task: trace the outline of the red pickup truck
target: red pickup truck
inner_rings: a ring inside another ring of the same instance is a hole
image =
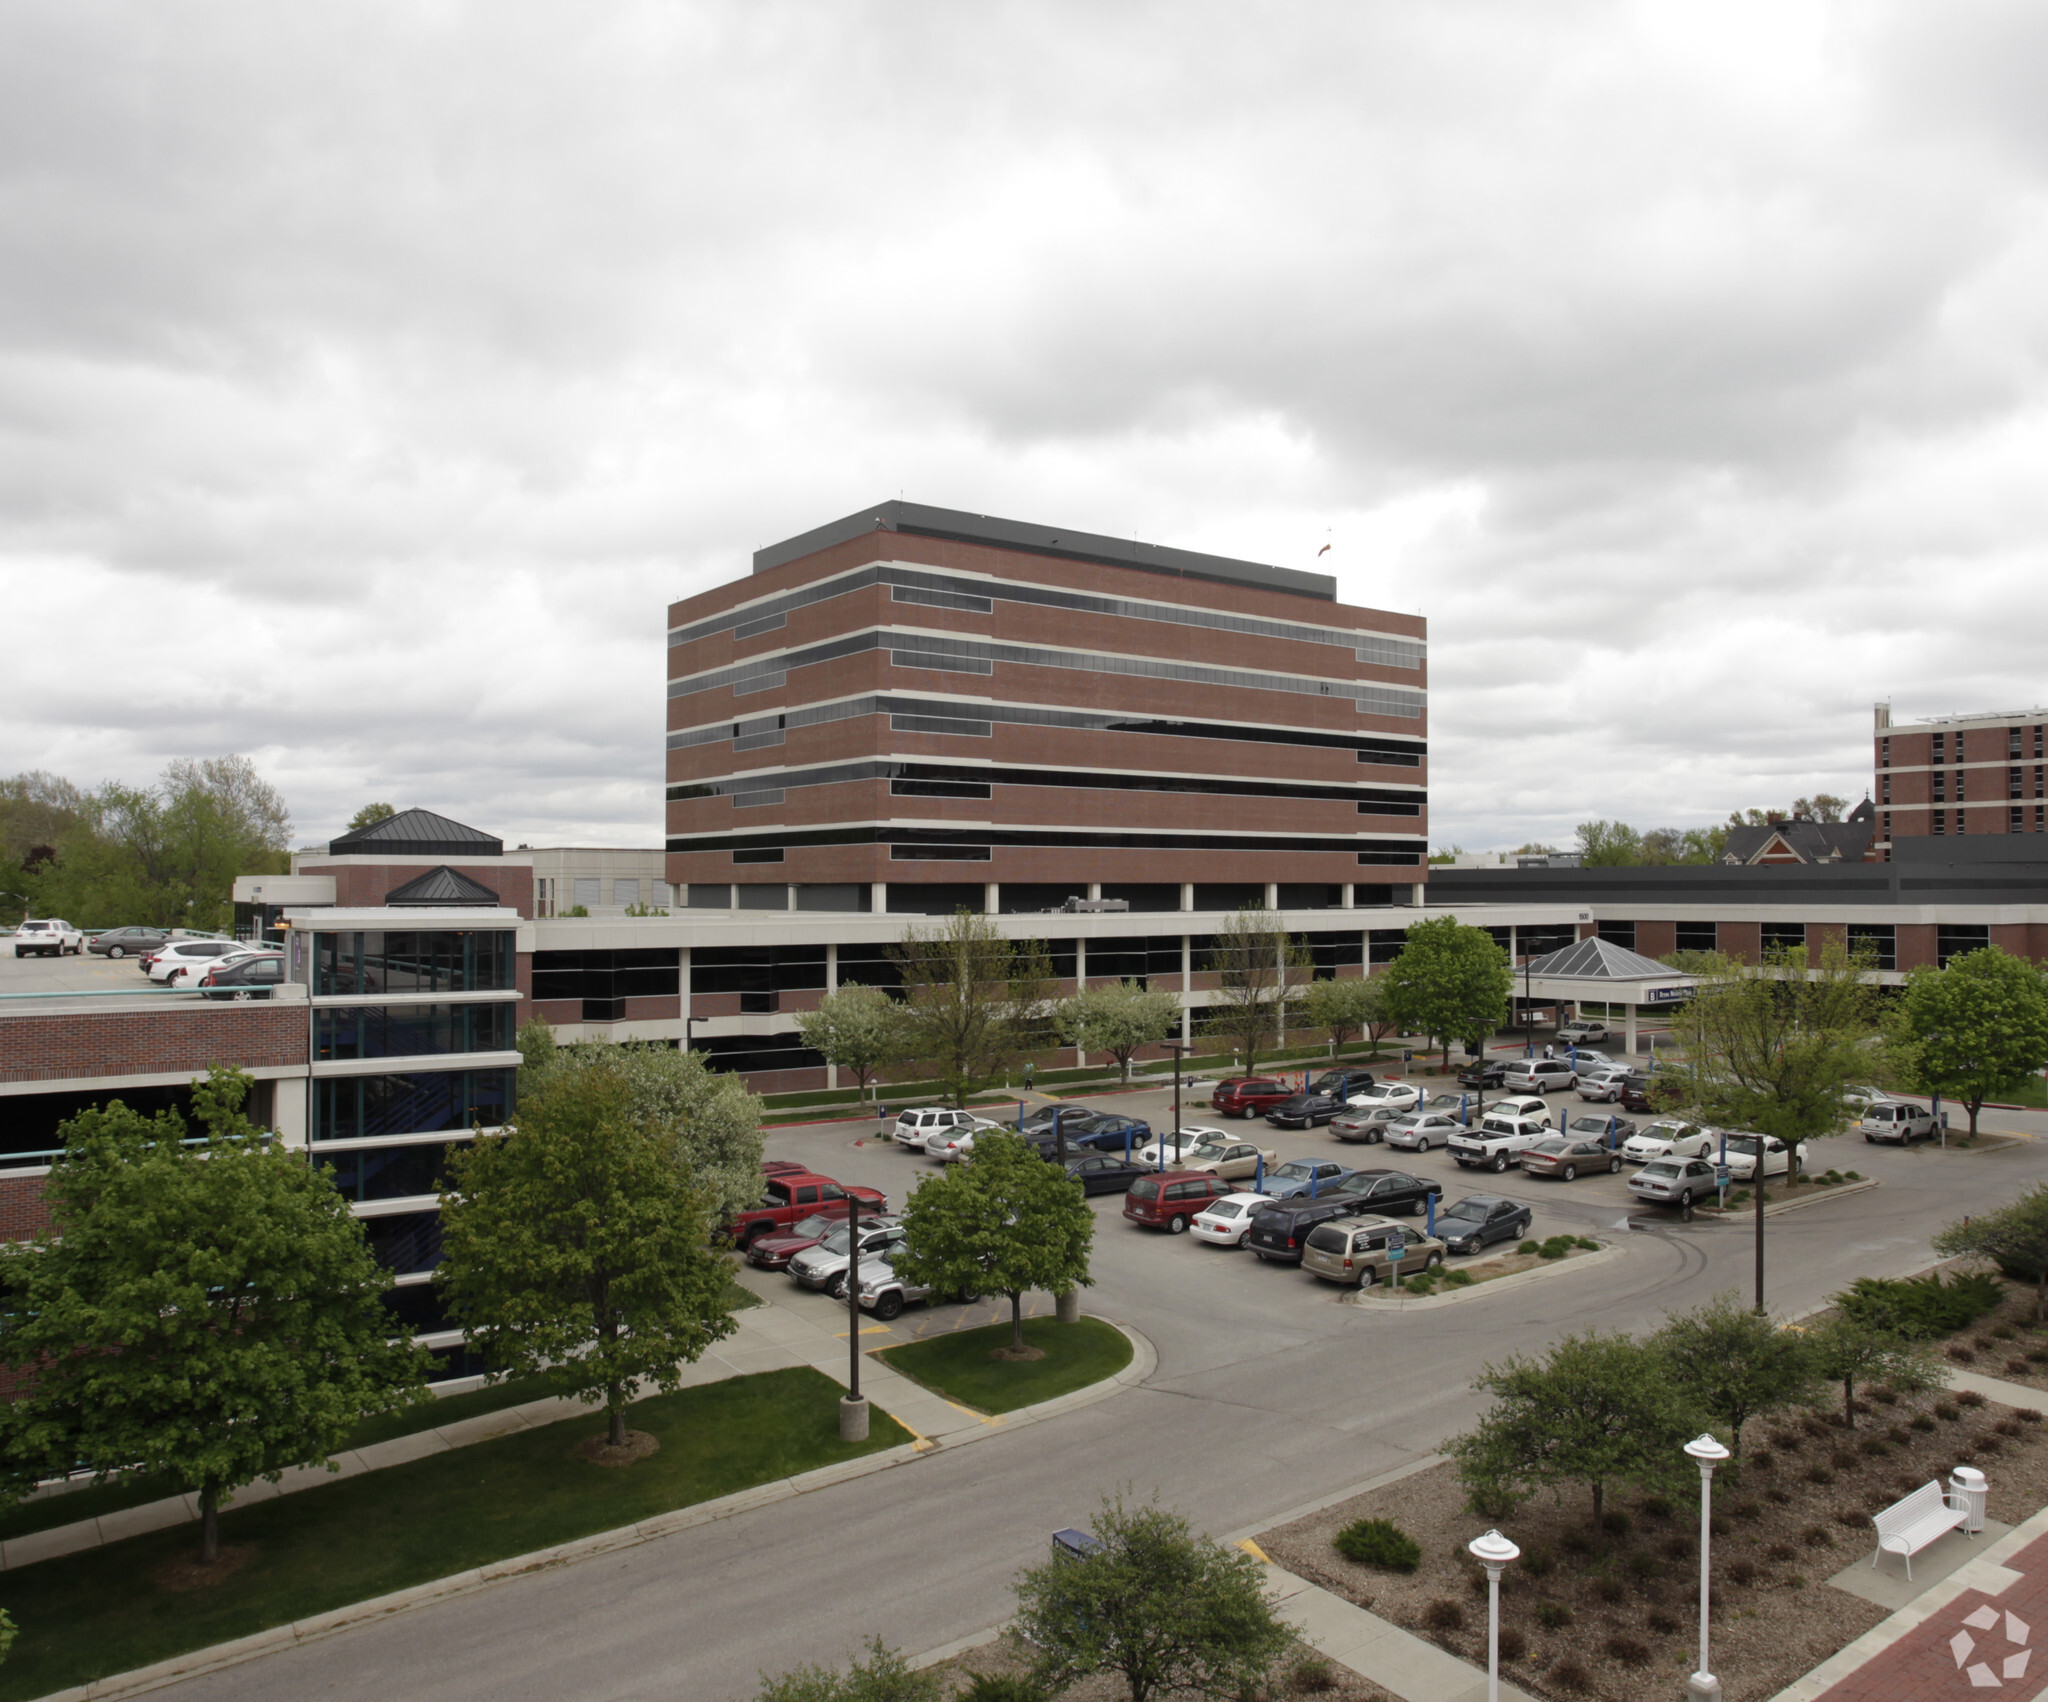
[[[789,1161],[775,1161],[764,1165],[764,1184],[762,1204],[737,1214],[724,1228],[732,1244],[744,1249],[758,1236],[780,1230],[812,1214],[854,1198],[860,1201],[864,1209],[880,1215],[888,1209],[884,1192],[866,1186],[844,1186]]]

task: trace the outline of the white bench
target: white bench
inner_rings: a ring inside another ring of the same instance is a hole
[[[1911,1580],[1911,1556],[1966,1521],[1967,1510],[1946,1497],[1939,1483],[1932,1479],[1895,1504],[1872,1516],[1878,1535],[1878,1548],[1872,1559],[1874,1568],[1885,1552],[1898,1552],[1905,1560],[1907,1575]]]

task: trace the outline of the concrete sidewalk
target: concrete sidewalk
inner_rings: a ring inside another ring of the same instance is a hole
[[[681,1387],[690,1388],[762,1371],[809,1365],[846,1387],[850,1375],[845,1312],[800,1314],[763,1293],[763,1306],[737,1314],[735,1332],[682,1370]],[[551,1397],[416,1432],[334,1456],[335,1471],[310,1466],[286,1471],[277,1483],[259,1481],[236,1491],[232,1506],[248,1505],[579,1416],[595,1419],[596,1409],[568,1397]],[[862,1392],[876,1406],[914,1434],[919,1451],[1024,1419],[1023,1414],[992,1418],[946,1400],[871,1357],[871,1348],[910,1338],[864,1318]],[[24,1535],[0,1543],[0,1572],[199,1519],[196,1495],[180,1495]],[[1045,1407],[1064,1411],[1059,1401]]]

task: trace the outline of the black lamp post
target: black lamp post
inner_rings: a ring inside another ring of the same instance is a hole
[[[1182,1120],[1181,1099],[1181,1067],[1184,1054],[1191,1049],[1191,1043],[1183,1041],[1169,1041],[1162,1044],[1173,1054],[1173,1096],[1173,1133],[1178,1154],[1178,1139]],[[1163,1169],[1165,1142],[1160,1143],[1161,1166]]]

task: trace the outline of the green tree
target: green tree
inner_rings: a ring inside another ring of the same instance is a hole
[[[899,1274],[942,1293],[999,1293],[1012,1301],[1013,1353],[1024,1353],[1021,1305],[1024,1293],[1036,1290],[1061,1294],[1092,1282],[1088,1263],[1096,1223],[1079,1183],[1017,1136],[984,1131],[974,1142],[971,1161],[931,1175],[910,1195],[903,1212],[905,1243],[893,1262]]]
[[[1178,1694],[1234,1699],[1252,1693],[1292,1642],[1292,1631],[1275,1615],[1258,1562],[1243,1550],[1197,1536],[1182,1517],[1154,1506],[1128,1507],[1119,1498],[1107,1500],[1088,1526],[1100,1547],[1081,1560],[1059,1555],[1019,1578],[1017,1628],[1041,1652],[1035,1675],[1054,1694],[1093,1674],[1117,1674],[1132,1702]]]
[[[656,1043],[579,1042],[563,1047],[537,1044],[530,1059],[524,1028],[520,1047],[523,1059],[519,1085],[521,1094],[536,1092],[556,1076],[594,1069],[617,1073],[631,1089],[633,1117],[663,1134],[704,1192],[707,1212],[716,1224],[760,1201],[763,1101],[748,1092],[740,1076],[711,1069],[703,1055]]]
[[[899,1057],[903,1038],[898,1006],[884,991],[848,981],[822,999],[817,1009],[797,1015],[797,1028],[805,1044],[821,1053],[834,1067],[851,1072],[864,1100],[876,1073]]]
[[[1381,973],[1389,1008],[1404,1026],[1442,1040],[1446,1068],[1450,1043],[1455,1039],[1478,1046],[1504,1022],[1514,988],[1512,960],[1485,929],[1465,925],[1448,916],[1415,923],[1408,928],[1401,953]]]
[[[1802,1399],[1813,1386],[1815,1374],[1803,1335],[1742,1304],[1738,1295],[1728,1291],[1689,1312],[1672,1315],[1651,1341],[1665,1355],[1665,1373],[1688,1403],[1724,1426],[1735,1458],[1740,1459],[1743,1427],[1751,1417],[1775,1411]]]
[[[587,1404],[604,1403],[612,1445],[625,1443],[624,1411],[638,1380],[668,1393],[680,1386],[680,1368],[734,1328],[726,1297],[729,1260],[711,1251],[707,1190],[679,1152],[673,1128],[644,1107],[636,1083],[616,1058],[550,1071],[523,1101],[509,1130],[451,1158],[449,1188],[442,1194],[444,1260],[437,1274],[453,1315],[494,1368],[538,1375]]]
[[[1840,938],[1831,938],[1815,959],[1806,947],[1770,951],[1761,965],[1743,965],[1724,958],[1694,973],[1702,976],[1691,1000],[1673,1012],[1672,1027],[1687,1062],[1673,1073],[1674,1092],[1706,1122],[1780,1138],[1791,1150],[1791,1173],[1796,1175],[1805,1142],[1838,1133],[1845,1125],[1844,1091],[1849,1084],[1868,1079],[1876,1067],[1873,1046],[1880,1027],[1879,993],[1865,973],[1865,961],[1851,956]],[[1765,1307],[1764,1187],[1761,1173],[1754,1191],[1756,1309]]]
[[[1309,978],[1314,964],[1307,948],[1278,926],[1272,913],[1262,908],[1246,908],[1235,913],[1217,934],[1204,962],[1196,966],[1216,973],[1219,984],[1204,1021],[1204,1033],[1229,1044],[1239,1056],[1247,1073],[1255,1070],[1259,1054],[1282,1029],[1291,987]]]
[[[1475,1429],[1445,1444],[1477,1506],[1505,1508],[1542,1489],[1582,1488],[1589,1493],[1593,1525],[1601,1521],[1607,1484],[1619,1481],[1648,1488],[1672,1482],[1695,1416],[1669,1381],[1660,1351],[1625,1335],[1591,1332],[1561,1337],[1541,1359],[1518,1357],[1485,1368],[1473,1387],[1495,1398]]]
[[[345,831],[352,833],[379,822],[395,816],[398,812],[395,806],[387,802],[373,802],[363,806],[350,818]]]
[[[1842,1387],[1845,1425],[1855,1427],[1855,1387],[1881,1382],[1907,1392],[1940,1387],[1944,1379],[1930,1352],[1924,1346],[1837,1312],[1805,1331],[1806,1352],[1816,1378]]]
[[[1968,1109],[1970,1134],[1974,1137],[1984,1101],[2015,1090],[2048,1061],[2048,981],[2032,963],[1990,946],[1952,957],[1944,968],[1919,968],[1909,975],[1897,1015],[1903,1064],[1916,1087],[1964,1102]]]
[[[187,1126],[174,1112],[147,1119],[117,1101],[74,1118],[61,1128],[67,1151],[46,1182],[51,1229],[12,1261],[13,1302],[0,1322],[0,1353],[28,1387],[5,1417],[16,1467],[160,1473],[199,1497],[202,1559],[218,1558],[220,1508],[238,1486],[325,1461],[362,1417],[424,1398],[426,1360],[381,1303],[390,1285],[327,1169],[310,1169],[303,1154],[286,1151],[241,1115],[249,1078],[218,1068],[194,1087],[194,1112],[205,1134],[186,1146]]]
[[[756,1702],[944,1702],[946,1690],[935,1670],[912,1670],[902,1655],[876,1638],[869,1641],[867,1659],[856,1658],[845,1672],[811,1665],[774,1677],[764,1677]]]
[[[1994,1260],[2008,1276],[2033,1282],[2036,1289],[2034,1318],[2038,1325],[2048,1316],[2048,1184],[2037,1183],[2003,1207],[1970,1216],[1944,1227],[1933,1239],[1934,1250],[1945,1257],[1972,1255]]]
[[[1621,821],[1596,820],[1580,824],[1576,830],[1577,845],[1584,866],[1626,866],[1641,863],[1643,850],[1642,837],[1636,829]]]
[[[902,1055],[928,1065],[957,1108],[971,1095],[1000,1079],[1006,1069],[1041,1042],[1051,1005],[1052,976],[1043,949],[1037,942],[1012,942],[984,915],[962,910],[936,928],[910,927],[888,954],[899,970],[904,998],[898,1015]]]
[[[1166,990],[1149,990],[1128,979],[1113,986],[1082,989],[1060,1003],[1054,1019],[1063,1042],[1086,1052],[1106,1053],[1117,1060],[1124,1083],[1130,1081],[1132,1057],[1138,1050],[1177,1033],[1182,1019],[1179,995]]]
[[[1365,976],[1321,978],[1310,981],[1301,1004],[1302,1018],[1309,1026],[1326,1031],[1335,1045],[1341,1048],[1349,1038],[1376,1024],[1383,1028],[1392,1022],[1386,1013],[1388,983],[1384,977]]]

